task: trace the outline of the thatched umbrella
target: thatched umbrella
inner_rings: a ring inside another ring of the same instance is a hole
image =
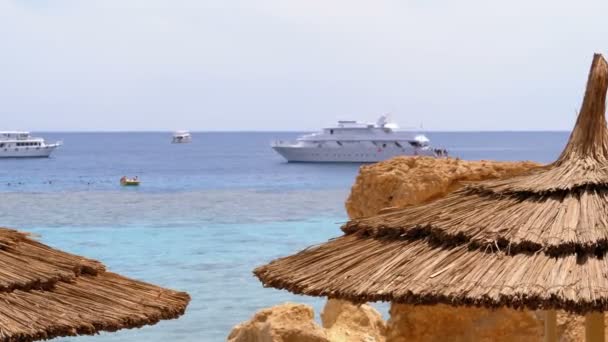
[[[254,274],[266,285],[300,294],[346,299],[357,302],[390,301],[395,303],[464,305],[548,310],[547,338],[554,338],[555,309],[586,315],[589,338],[603,339],[603,311],[608,310],[608,208],[608,133],[605,116],[605,104],[608,85],[608,63],[597,53],[593,60],[581,111],[567,145],[557,161],[517,177],[472,184],[436,201],[348,222],[341,228],[346,235],[255,269]]]
[[[105,271],[105,267],[99,262],[56,250],[29,238],[27,234],[0,227],[0,341],[29,341],[84,334],[93,334],[103,331],[114,331],[125,328],[132,328],[156,323],[160,320],[175,318],[183,314],[190,299],[187,293],[173,291],[131,279]]]

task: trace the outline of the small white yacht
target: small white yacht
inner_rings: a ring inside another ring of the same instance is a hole
[[[382,115],[376,123],[365,123],[354,121],[339,121],[336,126],[325,128],[321,132],[304,135],[291,142],[276,141],[272,144],[272,148],[290,162],[376,162],[402,155],[421,155],[441,157],[447,156],[447,151],[443,149],[435,149],[430,146],[430,141],[425,135],[411,131],[400,130],[396,124],[390,121],[387,115]]]
[[[187,131],[177,131],[173,133],[172,142],[173,143],[190,143],[192,140],[191,134]]]
[[[32,137],[29,132],[7,131],[5,132],[0,132],[0,158],[10,158],[33,157],[49,157],[54,150],[62,144],[60,141],[52,144],[47,144],[43,138]]]

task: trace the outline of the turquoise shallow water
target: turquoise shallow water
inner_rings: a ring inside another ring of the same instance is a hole
[[[312,304],[318,311],[322,306],[322,300],[291,295],[285,292],[263,288],[252,275],[253,268],[275,258],[326,240],[338,234],[345,215],[341,205],[346,195],[346,191],[332,190],[293,191],[281,193],[274,192],[210,190],[205,191],[159,194],[145,194],[128,192],[26,193],[4,193],[4,199],[11,205],[3,205],[1,213],[7,225],[35,233],[41,241],[57,248],[103,261],[111,271],[167,287],[187,291],[192,298],[187,314],[178,320],[162,322],[156,326],[96,336],[94,341],[166,341],[172,339],[183,341],[222,341],[232,326],[247,319],[258,309],[287,301],[296,301]],[[41,210],[33,210],[26,216],[11,217],[19,208],[35,201]],[[92,337],[59,339],[65,341],[86,341]]]
[[[291,295],[284,291],[263,288],[251,273],[253,267],[340,235],[339,225],[347,219],[343,204],[360,166],[353,164],[287,164],[269,148],[268,143],[275,138],[285,140],[298,135],[294,133],[195,133],[193,144],[178,146],[169,144],[170,133],[54,133],[43,136],[63,140],[66,144],[50,159],[18,160],[0,160],[0,224],[38,234],[41,241],[55,247],[102,261],[112,271],[145,281],[188,292],[193,298],[185,316],[177,320],[162,322],[155,326],[94,336],[58,339],[71,342],[98,341],[223,341],[234,325],[249,318],[258,309],[287,301],[311,303],[319,313],[324,300]],[[494,133],[429,133],[432,141],[464,159],[532,160],[547,162],[556,157],[568,137],[564,132],[498,132]],[[140,188],[120,188],[118,178],[125,175],[138,175],[143,182]]]
[[[326,239],[335,233],[335,220],[327,218],[314,221],[295,221],[245,225],[219,224],[202,227],[158,228],[147,227],[135,228],[89,227],[80,229],[55,227],[31,229],[41,235],[42,241],[60,248],[101,260],[113,271],[138,279],[144,279],[149,282],[186,291],[192,296],[192,301],[185,316],[178,320],[162,322],[155,326],[106,334],[96,338],[86,337],[59,339],[67,341],[164,341],[172,340],[187,341],[222,341],[232,326],[247,319],[255,311],[270,304],[291,301],[305,302],[313,305],[319,310],[322,306],[322,301],[262,288],[252,276],[251,271],[256,265]]]

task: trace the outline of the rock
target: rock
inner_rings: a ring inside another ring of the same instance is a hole
[[[575,315],[571,315],[564,312],[558,312],[557,319],[557,326],[559,341],[562,342],[581,342],[585,341],[585,321],[584,316]],[[604,320],[605,326],[608,326],[608,315],[605,315]],[[608,340],[608,329],[605,332],[605,340]]]
[[[490,310],[482,308],[460,307],[456,308],[445,305],[425,306],[416,306],[400,304],[392,304],[390,311],[391,316],[387,324],[387,331],[386,342],[394,342],[417,341],[423,342],[440,341],[472,342],[509,341],[542,341],[544,336],[544,315],[542,311],[522,311],[503,308],[495,310]],[[558,342],[580,342],[585,341],[585,335],[584,316],[572,315],[558,311],[557,322]],[[604,320],[608,327],[608,314]]]
[[[470,307],[453,307],[445,305],[423,306],[417,306],[397,304],[392,304],[387,329],[387,342],[394,342],[417,341],[423,342],[442,341],[466,342],[515,341],[543,341],[544,325],[535,312],[514,310],[505,308],[492,310]]]
[[[311,306],[302,304],[284,303],[284,304],[265,309],[259,311],[248,321],[235,326],[228,336],[228,342],[329,342],[327,335],[323,329],[314,322],[314,312]]]
[[[423,157],[397,157],[386,161],[361,167],[346,204],[346,208],[350,218],[357,218],[378,213],[381,209],[389,207],[400,207],[427,202],[440,197],[462,186],[464,182],[477,181],[517,175],[541,165],[531,162],[464,161],[459,159]]]
[[[529,162],[467,161],[456,159],[440,159],[425,157],[398,157],[386,161],[361,167],[360,171],[346,204],[350,218],[363,217],[409,205],[424,203],[441,197],[459,188],[466,182],[487,180],[518,175],[541,165]],[[427,341],[541,341],[544,333],[544,315],[540,312],[521,311],[508,309],[491,310],[483,308],[453,307],[445,305],[419,306],[392,304],[391,315],[386,330],[386,342]],[[560,342],[584,341],[584,318],[559,311],[558,316],[558,333]]]
[[[522,311],[503,308],[495,310],[469,307],[453,307],[445,305],[419,306],[396,304],[391,305],[391,317],[386,326],[376,310],[367,305],[355,305],[341,300],[329,300],[321,314],[324,330],[313,321],[314,314],[310,306],[298,304],[285,304],[260,311],[249,321],[236,326],[228,337],[228,342],[290,342],[327,341],[334,342],[353,341],[357,342],[454,341],[458,342],[489,341],[542,341],[544,332],[543,312]],[[532,162],[465,161],[457,159],[439,159],[427,157],[398,157],[390,160],[362,167],[345,205],[351,219],[371,215],[380,211],[427,202],[441,197],[468,182],[514,176],[540,166]],[[560,312],[558,316],[558,333],[560,342],[584,341],[584,321],[581,317]]]
[[[564,312],[558,312],[557,317],[557,323],[558,337],[560,342],[580,342],[585,341],[585,321],[583,316],[574,315],[570,315]],[[608,321],[604,322],[608,324]]]
[[[343,300],[329,299],[326,304],[321,315],[322,323],[331,342],[385,342],[386,325],[381,315],[377,310],[366,304],[358,305]]]

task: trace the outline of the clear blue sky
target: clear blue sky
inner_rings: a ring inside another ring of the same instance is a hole
[[[379,114],[390,111],[401,126],[423,126],[428,130],[569,130],[573,124],[593,52],[608,52],[608,1],[516,0],[499,2],[482,0],[443,1],[429,0],[407,1],[307,0],[0,0],[0,129],[61,130],[312,130],[340,119],[375,120]]]

